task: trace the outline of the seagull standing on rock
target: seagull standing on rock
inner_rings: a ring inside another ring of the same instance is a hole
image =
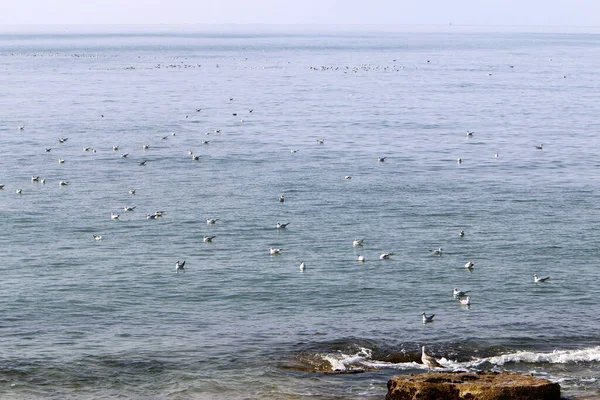
[[[434,357],[427,354],[426,355],[425,346],[422,346],[422,354],[421,359],[423,363],[428,369],[429,372],[432,368],[444,368]]]

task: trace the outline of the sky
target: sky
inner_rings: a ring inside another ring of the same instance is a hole
[[[159,25],[192,24],[196,25],[245,24],[309,25],[385,25],[390,26],[413,25],[433,25],[520,26],[600,27],[600,0],[209,0],[0,0],[0,27],[19,25],[62,25],[71,24],[94,25]]]

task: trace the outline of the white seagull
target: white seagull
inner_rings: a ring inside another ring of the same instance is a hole
[[[200,160],[200,156],[192,154],[192,160],[194,161],[198,161]]]
[[[148,214],[147,213],[146,218],[150,220],[154,220],[160,217],[160,215],[154,214]]]
[[[289,221],[288,223],[277,223],[276,228],[279,229],[284,229],[289,225]]]
[[[422,354],[421,359],[423,363],[428,369],[429,372],[432,368],[444,368],[434,357],[427,354],[426,354],[425,350],[425,346],[422,346]]]
[[[31,179],[32,182],[38,182],[39,180],[39,176],[32,176]]]
[[[69,183],[69,181],[60,181],[59,184],[61,186],[67,186]]]
[[[351,180],[352,178],[352,176],[348,176],[350,175],[346,176],[343,178],[346,180]]]
[[[390,259],[393,254],[394,256],[394,253],[392,252],[388,253],[384,253],[380,254],[380,257],[378,257],[382,260],[386,259]]]
[[[113,145],[112,148],[113,151],[117,151],[119,150],[119,146],[115,145]]]
[[[277,248],[269,248],[269,252],[271,256],[272,255],[280,254],[281,249]]]
[[[147,150],[149,149],[149,145],[145,144],[143,146],[142,144],[142,148],[143,150]]]
[[[217,236],[203,236],[203,242],[208,243],[212,242],[212,238],[213,239]]]
[[[58,163],[61,164],[62,164],[66,161],[63,159],[58,159]]]
[[[457,163],[460,164],[462,163],[462,159],[460,157],[457,159]]]
[[[465,232],[464,230],[460,230],[459,233],[459,237],[463,237],[465,236]]]
[[[134,189],[130,190],[129,189],[129,194],[134,195],[136,194],[136,190]]]
[[[456,297],[464,297],[470,291],[463,291],[459,290],[456,288],[454,288],[453,291],[453,296]]]
[[[538,145],[540,146],[536,145],[535,148],[538,150],[543,150],[543,144]]]
[[[378,161],[381,162],[385,162],[385,161],[387,157],[378,157]]]
[[[468,306],[471,304],[471,297],[469,296],[465,296],[467,297],[459,297],[458,300],[461,304],[461,305]]]
[[[361,262],[365,262],[366,259],[365,258],[363,255],[358,255],[357,258],[358,261]]]
[[[5,185],[4,184],[0,184],[0,191],[2,188],[3,190]]]
[[[304,262],[301,262],[300,266],[299,267],[301,271],[304,271],[306,268],[306,266]]]
[[[534,282],[536,283],[543,282],[541,283],[545,282],[550,279],[550,276],[544,277],[540,277],[536,274],[533,275],[534,279]]]
[[[121,153],[121,158],[125,158],[128,157],[129,153],[123,153],[122,155]]]
[[[124,211],[132,211],[137,207],[133,206],[125,206],[123,207]]]
[[[207,224],[214,224],[219,220],[218,218],[214,219],[207,218],[206,221]]]
[[[295,153],[299,151],[296,149],[291,149],[290,151],[291,153]]]
[[[185,268],[184,267],[185,265],[185,261],[184,260],[181,264],[178,260],[175,265],[176,269],[176,273],[179,273],[180,270],[184,272],[185,272]]]
[[[119,218],[119,214],[111,212],[110,216],[112,220],[118,220]]]
[[[97,241],[98,241],[102,240],[102,236],[100,235],[93,235],[93,239]]]
[[[471,261],[467,261],[469,262],[465,263],[464,267],[467,269],[474,269],[472,268],[476,265]]]
[[[423,324],[429,323],[433,321],[435,314],[434,314],[427,316],[424,311],[422,314],[422,318]]]
[[[18,194],[22,194],[22,189],[16,189],[16,193]]]
[[[282,203],[285,201],[284,195],[282,193],[279,198],[279,202]]]
[[[441,256],[443,252],[443,248],[439,247],[441,248],[430,250],[430,253],[433,255]]]
[[[353,245],[354,247],[358,247],[363,245],[364,239],[356,239],[354,240],[353,241]]]
[[[316,140],[317,144],[322,145],[324,144],[324,139],[318,139]]]

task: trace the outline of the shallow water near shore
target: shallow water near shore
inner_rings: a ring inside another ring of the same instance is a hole
[[[426,371],[419,358],[423,344],[450,370],[523,371],[561,383],[565,397],[600,397],[600,359],[598,261],[600,235],[598,114],[598,34],[449,32],[285,34],[199,32],[115,34],[0,34],[0,185],[0,248],[2,276],[0,296],[0,393],[2,398],[301,399],[379,399],[385,397],[387,380],[393,375]],[[472,304],[465,308],[452,295],[453,288],[470,291]],[[422,324],[421,313],[436,314],[434,323]],[[186,272],[175,273],[175,261],[186,261]],[[545,283],[533,283],[533,274],[552,277]],[[157,210],[166,211],[162,219],[145,218]],[[387,261],[378,258],[387,251],[395,254]],[[361,247],[352,247],[353,239],[365,239]],[[269,248],[281,248],[280,255],[269,255]],[[211,243],[203,243],[203,236],[216,236]],[[276,223],[290,223],[286,229],[276,229]],[[442,246],[441,257],[429,252]]]

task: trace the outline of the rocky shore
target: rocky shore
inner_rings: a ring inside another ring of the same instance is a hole
[[[394,377],[388,381],[386,400],[561,400],[560,385],[531,375],[510,372],[450,373],[439,373],[413,374]]]

